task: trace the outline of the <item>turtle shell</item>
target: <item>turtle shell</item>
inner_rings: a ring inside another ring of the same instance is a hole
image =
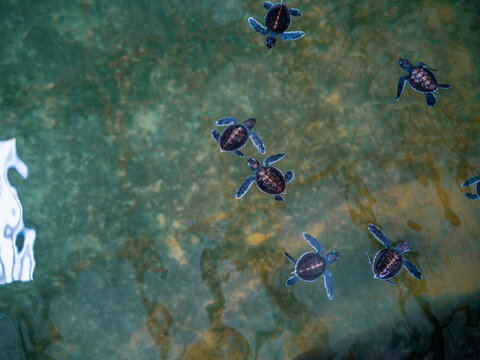
[[[386,248],[379,251],[374,258],[372,267],[374,273],[377,278],[385,280],[393,277],[398,274],[401,269],[403,264],[403,260],[401,255],[396,249]]]
[[[416,90],[420,92],[427,93],[433,92],[437,90],[437,81],[432,72],[427,69],[419,67],[415,67],[410,73],[409,82],[412,87]]]
[[[220,137],[219,144],[220,148],[224,151],[234,151],[239,149],[245,145],[248,139],[248,132],[243,125],[231,125],[225,129],[222,133]]]
[[[277,4],[270,8],[265,17],[265,25],[269,31],[273,31],[277,33],[282,33],[289,27],[290,23],[290,13],[288,8],[285,4],[279,3],[281,4]]]
[[[272,195],[280,194],[284,194],[286,186],[286,181],[284,176],[280,170],[274,167],[261,167],[257,172],[256,182],[259,189],[265,193]]]
[[[300,257],[296,263],[295,268],[295,275],[302,280],[307,281],[313,281],[317,279],[321,276],[324,271],[325,267],[325,262],[322,256],[317,253],[308,252],[304,254]]]

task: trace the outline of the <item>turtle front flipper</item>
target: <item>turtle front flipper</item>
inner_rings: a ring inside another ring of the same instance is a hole
[[[263,4],[263,7],[267,10],[268,10],[274,5],[273,3],[269,1],[265,1]]]
[[[285,200],[281,195],[277,194],[274,196],[274,197],[276,201],[282,202],[286,201]]]
[[[286,252],[285,251],[285,255],[289,261],[293,263],[294,265],[296,264],[296,260]]]
[[[305,232],[302,233],[302,234],[304,238],[310,246],[316,250],[319,254],[322,254],[323,252],[323,248],[315,238],[309,234]]]
[[[449,84],[437,84],[437,87],[443,89],[450,89],[451,87],[451,85]]]
[[[470,178],[465,181],[462,185],[462,187],[467,187],[479,182],[480,182],[480,176],[476,176],[471,178]]]
[[[437,98],[434,94],[430,93],[426,93],[425,95],[426,101],[427,106],[430,107],[434,107],[437,102]]]
[[[252,17],[250,17],[249,16],[248,21],[253,30],[263,35],[266,35],[268,32],[267,28],[259,23],[259,22]]]
[[[269,166],[274,163],[284,158],[286,155],[285,153],[281,153],[279,154],[273,155],[268,157],[264,159],[263,164],[265,166]]]
[[[264,144],[260,137],[253,131],[249,131],[249,136],[258,152],[262,154],[265,154],[265,149]]]
[[[381,229],[374,225],[370,223],[369,226],[369,230],[376,239],[383,244],[386,248],[390,248],[391,244],[390,240],[389,240]]]
[[[301,11],[295,8],[289,8],[290,15],[297,17],[300,17],[301,15]]]
[[[216,121],[216,125],[219,126],[237,125],[238,124],[238,120],[236,118],[232,117],[223,117]]]
[[[419,269],[412,263],[408,260],[404,258],[403,259],[403,265],[410,274],[414,277],[419,280],[423,279],[423,277]]]
[[[239,157],[243,158],[245,156],[241,151],[237,150],[233,151],[232,152]]]
[[[333,280],[331,274],[328,270],[325,269],[323,274],[324,278],[324,283],[328,298],[331,300],[333,300],[334,289],[334,285]]]
[[[236,196],[237,199],[239,199],[243,197],[249,189],[256,179],[256,176],[254,175],[249,175],[251,176],[247,176],[243,183],[242,183],[237,191]]]
[[[418,62],[417,67],[421,67],[432,71],[437,71],[437,70],[421,62]]]
[[[286,286],[290,287],[294,285],[299,279],[297,276],[293,276],[291,277],[286,280]]]
[[[211,135],[214,140],[218,143],[219,143],[220,137],[220,133],[219,135],[218,131],[214,130],[212,130]]]
[[[408,75],[404,75],[406,76],[401,76],[399,79],[397,90],[397,94],[396,101],[398,101],[405,88],[406,82],[408,81],[409,77]]]
[[[284,40],[291,41],[296,40],[304,36],[306,34],[302,31],[292,31],[288,32],[284,32],[279,35],[282,40]]]
[[[285,175],[286,184],[288,184],[293,180],[295,176],[293,171],[292,170],[288,170],[285,174]]]

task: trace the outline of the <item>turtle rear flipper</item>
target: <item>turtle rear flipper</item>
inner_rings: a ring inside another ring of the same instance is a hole
[[[309,234],[305,232],[302,233],[304,234],[302,234],[304,238],[312,248],[313,248],[320,254],[322,254],[324,252],[322,247],[319,243],[314,237]]]
[[[276,200],[280,202],[284,202],[285,200],[281,195],[277,194],[274,196],[275,200]]]
[[[405,88],[406,82],[408,81],[409,77],[408,75],[404,75],[406,76],[401,76],[399,79],[397,90],[397,94],[396,101],[398,101]]]
[[[368,262],[370,265],[371,267],[372,265],[372,261],[370,257],[366,251],[365,254]]]
[[[419,280],[423,279],[423,277],[419,269],[412,263],[408,260],[404,258],[403,261],[403,265],[412,276]]]
[[[286,286],[290,287],[294,285],[299,279],[297,276],[294,276],[290,277],[290,278],[286,280]]]
[[[272,7],[273,7],[274,4],[273,3],[269,1],[265,1],[263,4],[263,7],[267,10],[268,10]]]
[[[296,264],[296,260],[286,252],[285,251],[285,255],[289,261],[293,263],[294,265]]]
[[[237,191],[236,196],[237,199],[239,199],[243,197],[249,189],[256,179],[256,176],[254,175],[249,175],[251,176],[247,176],[243,183],[242,183]]]
[[[253,131],[249,131],[249,136],[258,152],[262,154],[265,154],[265,147],[263,142],[261,138]]]
[[[432,107],[436,105],[437,101],[437,99],[435,95],[431,93],[425,93],[426,103],[428,107]]]
[[[324,283],[328,298],[331,300],[333,300],[334,289],[334,285],[333,280],[331,274],[328,270],[324,270],[323,277],[324,275]]]
[[[451,85],[449,84],[437,84],[437,87],[443,89],[450,89],[451,87]]]
[[[421,62],[418,62],[417,66],[420,67],[433,71],[437,71],[437,70]]]
[[[295,176],[293,171],[292,170],[288,170],[285,174],[285,175],[286,184],[288,184],[293,180]]]
[[[268,32],[267,28],[259,23],[259,22],[252,17],[250,17],[249,16],[248,21],[253,30],[263,35],[266,35]]]
[[[301,11],[295,8],[289,8],[289,11],[291,16],[300,17],[301,15]]]
[[[475,200],[479,199],[478,195],[476,194],[468,193],[463,194],[469,199],[471,200]]]
[[[212,130],[211,135],[214,140],[218,143],[219,143],[220,137],[220,133],[219,135],[218,131],[214,130]]]
[[[291,41],[296,40],[304,36],[306,34],[302,31],[292,31],[288,32],[284,32],[279,35],[282,40],[284,40]]]
[[[216,125],[219,126],[237,125],[238,124],[238,120],[236,118],[232,117],[223,117],[216,121]]]
[[[245,156],[241,151],[237,150],[233,151],[232,152],[239,157],[243,158]]]

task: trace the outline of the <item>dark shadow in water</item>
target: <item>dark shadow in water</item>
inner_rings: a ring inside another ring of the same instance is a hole
[[[0,299],[2,299],[0,310],[0,359],[49,359],[50,357],[46,355],[46,349],[52,341],[60,341],[60,337],[49,320],[48,313],[48,308],[43,301],[43,297],[35,285],[31,283],[14,282],[0,287]],[[6,304],[2,302],[6,299]]]
[[[202,278],[210,290],[214,299],[213,303],[207,305],[207,310],[210,322],[210,328],[207,333],[204,341],[198,342],[187,348],[182,355],[182,359],[215,359],[219,358],[240,359],[244,359],[251,356],[251,350],[247,340],[242,334],[235,329],[223,324],[222,316],[225,308],[225,300],[221,288],[221,275],[218,270],[218,262],[224,259],[222,247],[212,249],[205,249],[202,254],[200,260],[200,266]]]
[[[419,296],[414,298],[427,318],[433,326],[433,331],[429,333],[421,332],[414,328],[407,337],[394,328],[392,330],[393,343],[386,343],[384,347],[372,348],[372,339],[383,333],[381,329],[376,329],[355,339],[346,339],[339,343],[333,345],[337,348],[346,349],[344,355],[340,356],[323,346],[319,346],[297,356],[294,360],[347,359],[366,359],[370,358],[381,359],[432,359],[436,360],[451,359],[480,359],[480,291],[471,297],[478,300],[458,308],[443,321],[437,318],[431,309],[431,305],[425,297]],[[454,334],[455,339],[450,339],[448,335],[449,332]],[[461,321],[455,320],[458,318],[464,319]],[[388,329],[384,330],[388,333]]]

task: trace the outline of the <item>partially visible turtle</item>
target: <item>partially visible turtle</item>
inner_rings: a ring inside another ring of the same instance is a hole
[[[269,165],[282,159],[287,154],[283,153],[273,155],[264,159],[262,167],[256,159],[248,159],[248,165],[250,169],[256,173],[256,175],[251,175],[246,178],[240,186],[235,197],[238,199],[242,198],[246,193],[254,182],[256,182],[258,188],[263,192],[270,195],[274,195],[275,200],[282,202],[286,200],[279,194],[286,194],[286,185],[294,179],[294,173],[292,170],[288,170],[284,176],[280,170]]]
[[[372,270],[374,274],[374,278],[386,281],[392,284],[394,284],[390,279],[397,275],[400,271],[402,267],[405,267],[410,274],[417,279],[421,280],[423,278],[419,269],[412,263],[403,256],[406,253],[411,249],[411,242],[402,242],[394,249],[391,248],[391,243],[382,230],[373,224],[369,224],[369,230],[379,242],[385,246],[385,249],[380,250],[375,256],[373,262],[370,258],[367,252],[365,253],[368,261],[372,267]]]
[[[337,251],[331,251],[322,256],[321,255],[324,251],[322,247],[317,240],[307,233],[303,232],[303,236],[310,246],[314,248],[317,252],[307,252],[300,256],[300,257],[297,261],[291,256],[285,252],[286,257],[295,265],[295,270],[292,272],[293,276],[286,280],[286,286],[292,286],[299,280],[310,282],[316,281],[322,274],[324,277],[324,282],[328,298],[333,301],[334,285],[331,274],[326,268],[326,266],[334,262],[338,259],[339,255]]]
[[[288,8],[283,1],[274,5],[271,1],[265,1],[263,5],[268,11],[264,19],[265,27],[252,17],[247,18],[251,27],[257,32],[263,35],[267,35],[266,41],[266,45],[268,49],[272,48],[275,44],[278,35],[283,40],[296,40],[304,36],[306,34],[301,31],[294,31],[286,32],[291,20],[290,16],[295,16],[297,17],[302,16],[300,10],[292,8]]]
[[[399,65],[409,74],[400,77],[398,85],[396,101],[398,101],[404,90],[407,81],[414,90],[425,94],[427,106],[432,107],[436,104],[437,100],[436,96],[432,93],[437,92],[439,88],[448,89],[452,86],[448,84],[438,84],[436,79],[432,72],[436,70],[420,62],[415,66],[407,59],[401,58],[399,61]]]
[[[239,151],[246,143],[249,136],[258,151],[262,154],[265,154],[265,149],[262,139],[253,131],[250,130],[255,126],[256,120],[252,118],[247,120],[242,124],[238,124],[238,119],[231,117],[224,117],[216,121],[216,126],[228,126],[220,135],[216,130],[212,130],[211,135],[214,140],[218,143],[221,151],[230,151],[240,157],[244,157],[243,153]]]
[[[476,184],[475,189],[476,194],[468,193],[468,192],[464,194],[466,197],[472,200],[475,200],[480,199],[480,176],[475,176],[477,177],[473,177],[465,181],[462,185],[462,187],[467,187]]]

